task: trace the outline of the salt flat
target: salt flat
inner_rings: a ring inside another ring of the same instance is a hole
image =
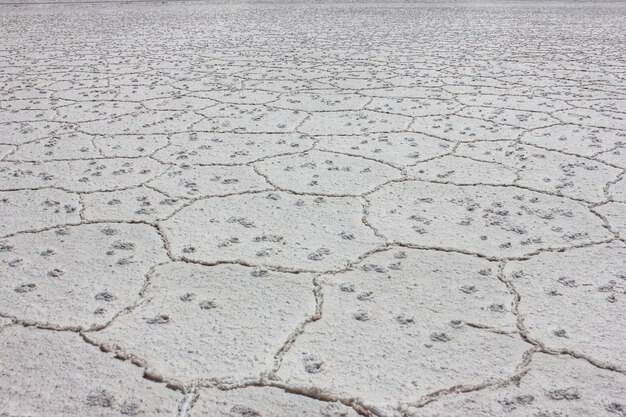
[[[2,1],[0,15],[0,417],[166,416],[261,417],[626,416],[626,4],[593,2],[436,2],[373,4],[216,4],[212,2],[44,3]]]

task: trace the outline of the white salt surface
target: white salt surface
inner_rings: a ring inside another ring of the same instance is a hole
[[[86,2],[78,4],[2,0],[0,16],[0,416],[158,416],[213,417],[626,416],[626,53],[626,8],[623,3],[559,2],[430,2],[375,4],[218,4],[214,2]]]

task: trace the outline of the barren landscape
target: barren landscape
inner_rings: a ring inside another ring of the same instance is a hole
[[[561,2],[362,4],[211,4],[206,2],[2,4],[0,10],[0,417],[172,416],[177,417],[492,417],[625,417],[626,408],[626,4]]]

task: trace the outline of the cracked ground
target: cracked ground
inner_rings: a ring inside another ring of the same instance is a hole
[[[87,4],[0,4],[0,417],[170,416],[175,417],[492,417],[626,417],[626,5],[618,3],[489,3],[352,5],[229,5],[148,2]]]

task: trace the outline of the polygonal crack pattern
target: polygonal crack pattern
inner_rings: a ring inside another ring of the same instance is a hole
[[[54,328],[67,326],[85,329],[106,324],[119,312],[138,299],[149,271],[153,265],[167,260],[166,252],[157,231],[151,225],[103,223],[56,228],[35,233],[18,234],[1,241],[0,263],[3,279],[0,285],[3,303],[0,314],[14,316],[28,323],[43,323]]]
[[[0,379],[3,415],[61,415],[71,417],[80,417],[88,415],[103,415],[121,417],[132,415],[170,416],[175,414],[182,397],[180,393],[167,389],[165,385],[150,381],[142,377],[142,371],[130,363],[115,360],[111,354],[105,354],[96,347],[85,343],[78,334],[70,332],[51,332],[34,328],[14,326],[2,331],[0,361],[2,372]]]
[[[554,356],[540,353],[534,355],[528,371],[518,385],[509,385],[505,387],[494,387],[483,391],[458,394],[428,405],[423,409],[410,409],[409,416],[422,416],[426,417],[445,416],[458,417],[470,415],[480,417],[503,415],[518,417],[533,415],[575,415],[582,410],[590,415],[611,417],[623,414],[626,376],[618,373],[608,374],[589,364],[582,361],[562,356]]]
[[[282,343],[299,324],[315,313],[316,305],[311,274],[289,274],[236,265],[221,265],[210,267],[185,263],[170,263],[156,268],[145,296],[147,301],[130,313],[122,316],[103,331],[87,334],[95,342],[122,355],[136,354],[145,360],[147,365],[159,372],[179,380],[189,381],[216,378],[227,380],[251,379],[272,368],[275,354],[280,350]]]
[[[276,269],[297,271],[301,270],[324,271],[343,268],[352,260],[384,243],[362,220],[363,201],[354,197],[331,197],[298,195],[282,192],[267,192],[258,194],[238,195],[197,201],[177,213],[162,224],[173,255],[186,260],[202,263],[237,262]]]
[[[409,181],[390,184],[371,194],[370,223],[391,240],[409,245],[439,248],[471,253],[490,258],[523,257],[543,250],[565,248],[610,239],[612,234],[602,226],[602,221],[583,205],[575,201],[520,188],[479,185],[459,186],[451,184],[438,184],[420,181]]]
[[[516,333],[516,320],[511,308],[513,295],[496,279],[498,264],[474,256],[436,251],[424,251],[409,249],[395,249],[372,255],[352,270],[328,278],[323,281],[324,313],[321,319],[309,325],[285,357],[279,375],[289,383],[300,385],[308,384],[348,397],[363,397],[369,405],[390,413],[398,409],[403,402],[415,401],[431,392],[457,384],[476,385],[493,378],[505,378],[510,375],[528,347]],[[489,369],[479,366],[483,361],[490,361]],[[461,361],[462,352],[472,352]]]
[[[504,276],[516,290],[520,297],[518,312],[524,323],[530,337],[539,340],[551,349],[572,351],[622,370],[626,370],[622,360],[626,352],[626,348],[621,342],[621,330],[626,324],[625,300],[623,296],[626,290],[626,247],[623,242],[616,241],[612,244],[573,249],[563,254],[543,253],[527,261],[508,263],[504,270]]]
[[[503,5],[492,2],[440,6],[436,4],[228,5],[176,2],[95,3],[33,0],[0,3],[0,355],[0,415],[237,417],[593,416],[625,416],[626,172],[626,60],[623,52],[626,9],[621,3]]]

